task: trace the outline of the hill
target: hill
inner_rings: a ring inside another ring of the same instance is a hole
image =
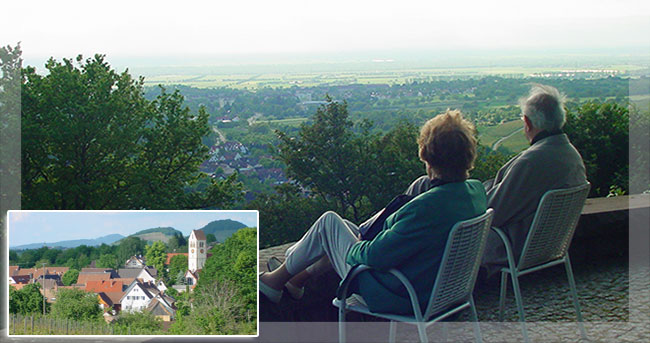
[[[179,234],[183,236],[182,232],[171,227],[159,227],[157,228],[152,228],[139,231],[129,236],[130,237],[132,236],[137,237],[145,241],[150,242],[161,241],[168,244],[169,239],[174,236]]]
[[[222,243],[235,232],[242,228],[248,227],[240,222],[239,222],[228,219],[224,220],[219,220],[211,222],[199,230],[202,230],[206,235],[210,234],[214,234],[218,242]]]
[[[11,249],[19,250],[30,249],[36,249],[40,248],[45,245],[46,246],[54,248],[74,248],[82,245],[93,246],[99,246],[102,244],[111,244],[125,237],[119,234],[110,234],[110,235],[99,237],[100,238],[90,239],[69,240],[50,243],[36,243],[17,246],[11,247]]]

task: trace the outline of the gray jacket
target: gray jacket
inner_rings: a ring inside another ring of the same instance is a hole
[[[492,225],[502,229],[509,237],[513,246],[513,252],[516,257],[520,254],[539,202],[544,193],[549,190],[576,186],[586,183],[585,167],[582,158],[565,134],[558,134],[541,139],[506,163],[498,172],[493,182],[486,187],[488,204],[495,211]],[[495,272],[495,265],[503,265],[507,263],[505,250],[498,236],[490,231],[485,254],[483,258],[483,264],[488,264],[488,272]]]

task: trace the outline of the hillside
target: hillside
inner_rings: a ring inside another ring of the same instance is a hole
[[[174,236],[179,234],[182,235],[182,232],[171,227],[159,227],[157,228],[152,228],[139,231],[129,236],[129,237],[133,236],[149,242],[161,241],[168,244],[169,239]]]
[[[93,239],[89,239],[69,240],[50,243],[36,243],[17,246],[12,246],[11,249],[19,250],[30,249],[36,249],[40,248],[45,245],[46,246],[56,248],[74,248],[82,245],[93,246],[99,246],[102,244],[111,244],[125,237],[119,234],[118,234],[113,234]]]
[[[218,242],[223,242],[235,232],[242,228],[247,226],[239,222],[228,219],[224,220],[219,220],[211,222],[199,230],[203,230],[206,235],[210,234],[214,234]]]

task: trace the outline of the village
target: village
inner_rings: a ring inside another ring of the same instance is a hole
[[[55,303],[58,291],[64,289],[78,289],[96,295],[103,314],[104,320],[108,323],[114,320],[122,311],[131,313],[138,312],[149,312],[164,322],[174,321],[176,317],[176,299],[168,294],[168,289],[158,271],[155,267],[148,265],[143,256],[133,256],[123,263],[123,267],[118,269],[104,268],[96,268],[92,262],[90,266],[80,270],[76,283],[66,287],[62,281],[62,277],[71,268],[65,267],[48,266],[29,268],[21,268],[15,265],[9,267],[9,285],[19,290],[28,285],[36,283],[40,285],[40,290],[47,302],[51,304]],[[168,267],[172,258],[177,255],[185,255],[189,259],[182,284],[170,286],[178,293],[190,292],[196,287],[202,268],[210,254],[206,252],[212,248],[207,243],[206,234],[201,230],[193,230],[189,236],[187,253],[167,253],[165,266]]]

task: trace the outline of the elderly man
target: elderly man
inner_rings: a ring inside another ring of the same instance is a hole
[[[520,254],[539,202],[543,194],[548,190],[576,186],[586,183],[585,169],[581,156],[561,129],[565,122],[564,97],[553,87],[534,84],[528,96],[520,101],[525,134],[531,146],[507,162],[497,173],[495,178],[484,183],[487,194],[488,206],[495,210],[492,225],[501,228],[509,237],[513,246],[515,257]],[[490,231],[483,261],[489,275],[498,272],[500,266],[507,263],[505,249],[498,236]],[[429,188],[430,181],[425,175],[412,183],[405,194],[419,194]]]

